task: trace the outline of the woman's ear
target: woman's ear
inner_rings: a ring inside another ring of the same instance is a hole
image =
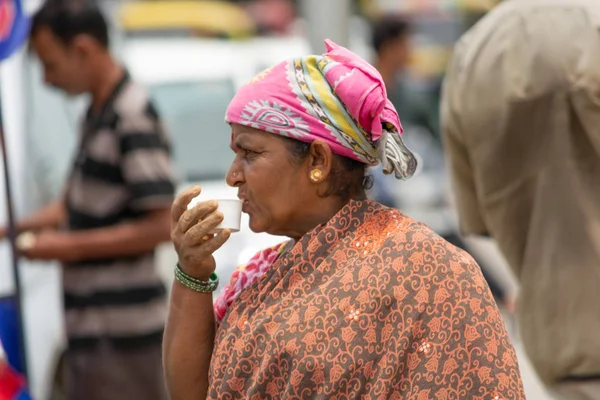
[[[323,140],[316,140],[311,143],[308,160],[308,171],[310,179],[315,183],[325,181],[330,174],[332,169],[333,158],[333,154],[330,147]]]

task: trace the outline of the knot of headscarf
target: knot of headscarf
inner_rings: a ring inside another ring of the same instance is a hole
[[[417,166],[416,158],[404,144],[401,137],[403,131],[398,114],[388,98],[382,78],[376,69],[356,54],[326,39],[327,52],[321,56],[308,56],[284,61],[262,72],[241,88],[231,102],[226,113],[226,122],[239,124],[309,143],[317,139],[325,141],[335,153],[373,166],[381,162],[385,174],[394,173],[397,179],[406,179],[412,176]]]

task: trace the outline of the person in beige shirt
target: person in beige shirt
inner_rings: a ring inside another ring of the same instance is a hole
[[[446,75],[441,104],[442,129],[463,235],[488,235],[495,239],[521,284],[521,292],[517,311],[522,338],[528,355],[542,380],[566,399],[600,399],[600,2],[593,0],[507,0],[497,6],[463,36],[457,45]]]

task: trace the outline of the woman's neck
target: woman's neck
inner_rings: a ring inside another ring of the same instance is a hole
[[[343,199],[337,196],[331,196],[321,200],[325,200],[317,206],[313,207],[301,216],[295,228],[286,235],[297,241],[309,232],[321,225],[325,224],[333,218],[344,207],[351,201],[362,201],[367,199],[366,193],[364,191],[353,196],[349,199]]]

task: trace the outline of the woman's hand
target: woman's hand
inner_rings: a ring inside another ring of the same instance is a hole
[[[225,243],[231,234],[230,230],[226,229],[215,235],[208,233],[222,222],[224,216],[217,211],[218,205],[216,201],[212,200],[198,203],[194,208],[187,210],[187,206],[192,199],[200,194],[201,190],[200,186],[194,186],[180,194],[175,200],[172,207],[172,220],[171,239],[177,252],[180,267],[188,274],[199,279],[208,279],[216,267],[213,253]]]

